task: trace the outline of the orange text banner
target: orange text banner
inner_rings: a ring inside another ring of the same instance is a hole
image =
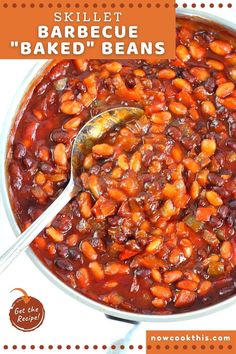
[[[146,336],[146,342],[147,354],[165,354],[169,353],[174,354],[174,353],[189,354],[207,354],[212,353],[216,354],[225,353],[232,354],[236,352],[236,331],[147,331]]]
[[[66,58],[81,57],[94,59],[99,58],[139,59],[154,58],[173,58],[175,53],[175,7],[174,0],[126,0],[120,1],[108,0],[104,1],[100,0],[69,1],[61,0],[12,0],[4,1],[0,2],[0,31],[1,35],[0,58],[6,59],[17,58],[36,58],[40,59],[53,58]]]

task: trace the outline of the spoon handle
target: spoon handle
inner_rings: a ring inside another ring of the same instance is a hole
[[[72,198],[75,194],[75,188],[74,184],[71,179],[66,188],[52,204],[18,237],[16,241],[0,258],[0,273],[2,273],[20,253],[26,249],[35,238],[53,219],[61,210]]]

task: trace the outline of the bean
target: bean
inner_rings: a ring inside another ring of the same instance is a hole
[[[38,154],[37,154],[39,158],[41,161],[45,161],[45,162],[49,160],[50,158],[50,149],[49,151],[48,147],[44,146],[40,146],[38,152]]]
[[[212,283],[210,281],[204,280],[206,281],[202,281],[200,284],[198,291],[199,296],[201,296],[202,297],[207,295],[212,287]]]
[[[129,162],[128,158],[126,154],[122,154],[118,156],[118,158],[117,163],[119,167],[123,170],[124,170],[124,171],[129,169]]]
[[[183,45],[178,45],[176,49],[176,54],[179,59],[184,62],[186,62],[190,59],[190,55],[188,49]]]
[[[195,100],[204,101],[206,101],[208,98],[208,93],[205,87],[202,85],[203,86],[198,86],[198,87],[194,89],[193,94]]]
[[[112,289],[113,288],[117,287],[119,285],[118,282],[114,281],[108,281],[104,284],[104,288]]]
[[[69,130],[74,130],[78,129],[79,125],[80,127],[81,122],[81,118],[79,116],[77,117],[71,118],[71,119],[67,121],[64,125],[64,129]]]
[[[165,111],[163,112],[159,112],[152,114],[151,119],[151,121],[157,124],[168,124],[170,121],[172,116],[170,112],[169,111]]]
[[[73,92],[72,90],[69,90],[65,91],[62,95],[60,99],[60,102],[63,103],[67,101],[71,101],[74,100],[75,97]]]
[[[234,83],[233,83],[229,81],[219,85],[216,91],[216,96],[222,98],[224,98],[230,95],[233,91],[235,87]]]
[[[177,288],[179,289],[193,291],[193,292],[197,290],[198,286],[199,285],[195,282],[190,280],[182,280],[177,283]]]
[[[186,80],[181,78],[177,78],[173,80],[172,83],[175,87],[181,90],[187,91],[188,92],[192,92],[192,87],[190,83]]]
[[[130,169],[137,173],[138,172],[140,171],[141,167],[142,160],[142,156],[140,152],[138,151],[136,151],[132,156],[130,162]]]
[[[220,251],[222,258],[226,259],[230,259],[232,257],[233,253],[233,248],[230,242],[228,241],[224,241],[221,246]]]
[[[61,232],[69,232],[72,227],[72,222],[69,216],[61,213],[56,216],[57,217],[53,220],[52,225],[52,226]]]
[[[136,86],[136,82],[134,78],[130,75],[131,76],[127,76],[125,80],[125,83],[127,87],[132,89],[133,88]]]
[[[72,234],[68,236],[67,235],[66,243],[69,247],[73,247],[76,246],[79,240],[79,235],[75,233]]]
[[[228,204],[230,208],[231,209],[235,210],[236,208],[236,200],[232,200],[228,202]]]
[[[190,194],[192,199],[194,199],[198,198],[200,191],[200,186],[198,182],[199,181],[194,181],[191,185],[190,190]]]
[[[82,192],[79,197],[79,204],[81,215],[86,219],[88,219],[92,214],[91,207],[92,209],[92,200],[90,194],[86,192]]]
[[[98,144],[93,146],[92,151],[95,156],[96,157],[100,157],[104,158],[105,157],[109,157],[113,155],[114,151],[114,150],[113,146],[106,144]]]
[[[60,143],[56,145],[54,149],[54,160],[57,165],[66,167],[67,165],[67,161],[66,148],[64,144]]]
[[[155,254],[161,249],[163,243],[163,239],[160,237],[157,238],[150,242],[146,248],[146,250],[148,253]]]
[[[176,248],[174,248],[170,253],[169,258],[169,262],[172,264],[176,265],[180,262],[181,258],[183,255],[182,251],[180,249]]]
[[[155,297],[163,299],[168,301],[169,300],[173,297],[172,292],[169,287],[165,286],[157,285],[150,288],[151,292]]]
[[[226,62],[231,65],[235,66],[236,64],[236,53],[231,53],[233,54],[230,54],[225,57]]]
[[[96,260],[98,256],[97,253],[91,244],[87,241],[83,241],[80,246],[81,250],[85,257],[89,259],[90,261],[94,261]]]
[[[206,51],[204,47],[200,45],[197,41],[191,41],[189,47],[190,53],[194,60],[199,61],[201,61],[205,56],[206,55]]]
[[[105,269],[104,270],[106,275],[126,274],[129,274],[130,270],[128,265],[123,264],[115,262],[110,262],[105,265]]]
[[[229,109],[232,110],[236,110],[236,98],[234,97],[228,97],[222,100],[223,107],[224,106]]]
[[[94,261],[94,262],[89,263],[89,268],[92,272],[96,280],[103,280],[105,275],[104,274],[103,268],[102,267],[98,262]]]
[[[216,86],[216,81],[213,77],[209,77],[204,83],[204,88],[206,89],[207,93],[212,94],[215,92]]]
[[[126,200],[127,198],[126,194],[121,191],[120,189],[116,188],[112,188],[108,190],[108,193],[110,197],[116,201],[121,203],[122,202]]]
[[[169,106],[169,110],[173,113],[178,116],[183,116],[187,114],[187,107],[182,104],[183,103],[177,102],[171,102]]]
[[[227,221],[228,226],[232,227],[234,224],[234,219],[232,214],[231,213],[228,217],[226,223]]]
[[[91,169],[91,168],[95,163],[95,161],[91,152],[90,154],[88,154],[85,158],[83,163],[83,167],[87,170]]]
[[[181,162],[183,159],[183,152],[180,146],[176,144],[172,147],[171,152],[171,154],[173,158],[176,162]]]
[[[113,179],[118,179],[122,177],[123,173],[124,172],[122,168],[118,167],[116,167],[112,170],[112,174],[111,174]]]
[[[68,68],[70,64],[70,61],[68,60],[63,60],[53,67],[50,73],[50,79],[53,81],[57,79],[62,76],[65,76]]]
[[[144,70],[140,69],[135,69],[133,72],[136,77],[144,77],[145,75],[145,74]]]
[[[187,307],[193,305],[195,301],[197,296],[195,292],[187,290],[180,290],[180,292],[178,292],[176,300],[174,306],[178,308],[185,307]]]
[[[191,93],[185,90],[182,90],[182,91],[178,93],[176,97],[178,98],[178,100],[182,102],[189,110],[189,114],[192,115],[193,115],[194,110],[196,111],[194,107],[196,106],[196,102],[193,96],[193,95],[189,94]]]
[[[35,179],[36,184],[40,185],[41,186],[45,184],[46,180],[46,179],[45,175],[41,172],[40,171],[36,174]]]
[[[112,62],[110,63],[106,63],[106,65],[105,65],[107,70],[112,73],[117,73],[121,71],[122,67],[122,65],[118,62]]]
[[[195,271],[185,271],[184,274],[185,277],[189,280],[196,282],[198,285],[200,282],[200,277],[195,273],[193,272]]]
[[[215,216],[211,216],[210,221],[210,225],[215,228],[219,228],[221,227],[223,223],[222,220]]]
[[[149,172],[153,174],[157,173],[161,171],[161,163],[159,161],[155,160],[153,161],[152,161],[148,169],[148,173]]]
[[[165,308],[166,306],[166,300],[164,299],[154,298],[156,299],[152,300],[152,302],[153,306],[159,309]]]
[[[69,132],[64,131],[61,129],[54,129],[51,134],[51,137],[53,141],[57,143],[61,143],[68,144],[70,141],[70,137],[68,133]]]
[[[235,67],[231,67],[233,68],[230,68],[228,72],[232,80],[236,81],[236,68]]]
[[[160,272],[161,271],[159,271],[156,269],[152,269],[151,272],[152,277],[155,282],[161,283],[162,281],[162,276]]]
[[[69,258],[73,260],[78,261],[82,264],[83,264],[83,257],[78,247],[71,247],[73,248],[69,248]]]
[[[68,254],[68,246],[64,244],[60,243],[56,245],[56,249],[57,253],[60,257],[67,258]]]
[[[208,181],[212,184],[218,186],[223,186],[224,182],[224,179],[219,176],[215,173],[209,173],[208,176]]]
[[[229,208],[227,206],[223,205],[224,206],[220,206],[218,210],[219,215],[224,219],[228,216],[229,212]]]
[[[210,204],[213,204],[211,205],[218,207],[216,206],[220,206],[224,203],[223,202],[219,195],[214,191],[207,191],[206,193],[206,197]]]
[[[210,68],[215,70],[220,71],[224,70],[224,64],[217,60],[209,59],[208,61],[207,59],[207,64]]]
[[[183,253],[186,258],[190,258],[193,252],[193,246],[190,240],[186,238],[184,238],[180,241],[180,245],[183,251]]]
[[[37,248],[38,248],[42,250],[46,249],[47,245],[47,243],[46,239],[42,236],[37,236],[35,240],[33,241]]]
[[[202,139],[201,146],[201,151],[207,155],[207,156],[211,157],[215,153],[216,149],[216,143],[214,139],[204,139],[203,141]]]
[[[73,270],[73,266],[70,262],[69,260],[65,259],[61,259],[57,258],[54,263],[55,263],[55,265],[59,268],[63,270],[72,272]]]
[[[214,104],[210,101],[203,101],[201,105],[201,108],[203,113],[208,116],[213,116],[216,112],[216,110]]]
[[[231,53],[232,49],[232,48],[231,44],[225,41],[221,40],[216,40],[212,42],[211,42],[209,46],[210,46],[211,51],[218,55],[223,56],[225,56]]]
[[[204,86],[207,91],[207,92],[211,94],[215,92],[216,86],[216,79],[215,81],[214,77],[210,77],[204,82]]]
[[[198,81],[202,82],[207,80],[210,76],[210,75],[207,69],[200,67],[194,67],[190,70],[191,73]]]
[[[107,295],[103,295],[101,299],[102,299],[102,301],[108,304],[115,306],[119,306],[124,301],[122,296],[120,295],[116,292],[113,292]]]
[[[78,114],[82,111],[83,107],[81,103],[78,101],[70,101],[68,100],[63,102],[60,107],[61,112],[62,112],[69,115],[73,115]]]
[[[46,234],[52,238],[55,242],[62,242],[64,239],[64,237],[62,233],[54,228],[55,227],[50,227],[46,229]]]
[[[95,175],[90,175],[92,176],[89,176],[88,180],[88,184],[89,188],[94,196],[94,197],[98,199],[99,197],[102,193],[102,188],[100,184],[99,178]]]
[[[159,71],[158,76],[159,79],[163,79],[170,80],[174,78],[175,78],[176,74],[176,72],[174,70],[170,69],[163,69]]]
[[[183,275],[182,271],[178,270],[172,270],[174,271],[169,271],[164,273],[164,282],[168,284],[174,283],[175,282],[181,279]]]
[[[76,272],[76,276],[77,282],[79,288],[82,289],[86,288],[90,286],[90,276],[88,270],[86,268],[82,267]]]
[[[54,194],[54,190],[53,185],[51,181],[47,181],[42,187],[43,191],[48,195],[46,196],[52,196]]]

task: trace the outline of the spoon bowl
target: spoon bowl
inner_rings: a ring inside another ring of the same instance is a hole
[[[85,156],[91,152],[93,146],[107,133],[115,127],[126,122],[132,120],[130,119],[141,117],[144,113],[143,109],[132,107],[119,107],[113,109],[107,110],[101,113],[94,117],[85,124],[81,129],[77,135],[74,141],[72,149],[71,160],[71,177],[75,178],[74,177],[78,175],[78,170]]]
[[[105,134],[118,125],[126,122],[132,119],[141,117],[144,113],[143,109],[132,107],[120,107],[108,110],[101,113],[89,120],[81,129],[78,133],[73,143],[71,157],[71,173],[69,182],[63,192],[58,197],[34,222],[18,237],[16,241],[0,258],[0,273],[8,267],[12,262],[22,251],[26,249],[35,238],[54,218],[69,201],[78,194],[80,190],[78,185],[76,183],[76,177],[78,177],[80,167],[81,167],[85,156],[91,152],[92,148]]]

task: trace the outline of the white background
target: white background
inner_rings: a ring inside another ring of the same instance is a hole
[[[200,318],[174,323],[143,323],[135,327],[130,324],[113,321],[105,318],[103,314],[77,302],[55,286],[42,274],[24,253],[1,275],[0,285],[0,353],[4,344],[11,346],[15,344],[19,346],[25,345],[29,348],[30,344],[38,345],[42,344],[46,346],[51,344],[55,347],[59,345],[72,345],[71,353],[103,353],[111,351],[100,350],[94,351],[92,349],[75,351],[72,347],[79,343],[81,347],[86,344],[91,346],[104,344],[108,345],[113,343],[138,345],[145,344],[145,329],[168,330],[191,330],[235,329],[235,320],[233,320],[236,308],[236,304],[219,312]],[[11,326],[8,315],[11,304],[21,294],[9,292],[16,287],[25,288],[29,294],[38,298],[44,305],[46,312],[45,320],[42,326],[34,332],[24,333]],[[7,112],[16,91],[23,79],[36,61],[30,60],[0,60],[0,125],[6,119],[11,119],[11,117],[6,118]],[[0,208],[0,254],[4,251],[15,239],[1,203]],[[206,9],[205,11],[225,18],[235,23],[235,7],[230,10],[226,8],[220,9]],[[29,349],[25,349],[25,353],[34,353]],[[134,350],[135,354],[145,352],[138,350]],[[66,349],[60,351],[65,353]],[[195,3],[203,2],[198,0]],[[5,352],[12,352],[11,349]],[[5,130],[3,126],[1,132]],[[211,1],[216,3],[219,1]],[[48,352],[46,350],[40,352]]]

